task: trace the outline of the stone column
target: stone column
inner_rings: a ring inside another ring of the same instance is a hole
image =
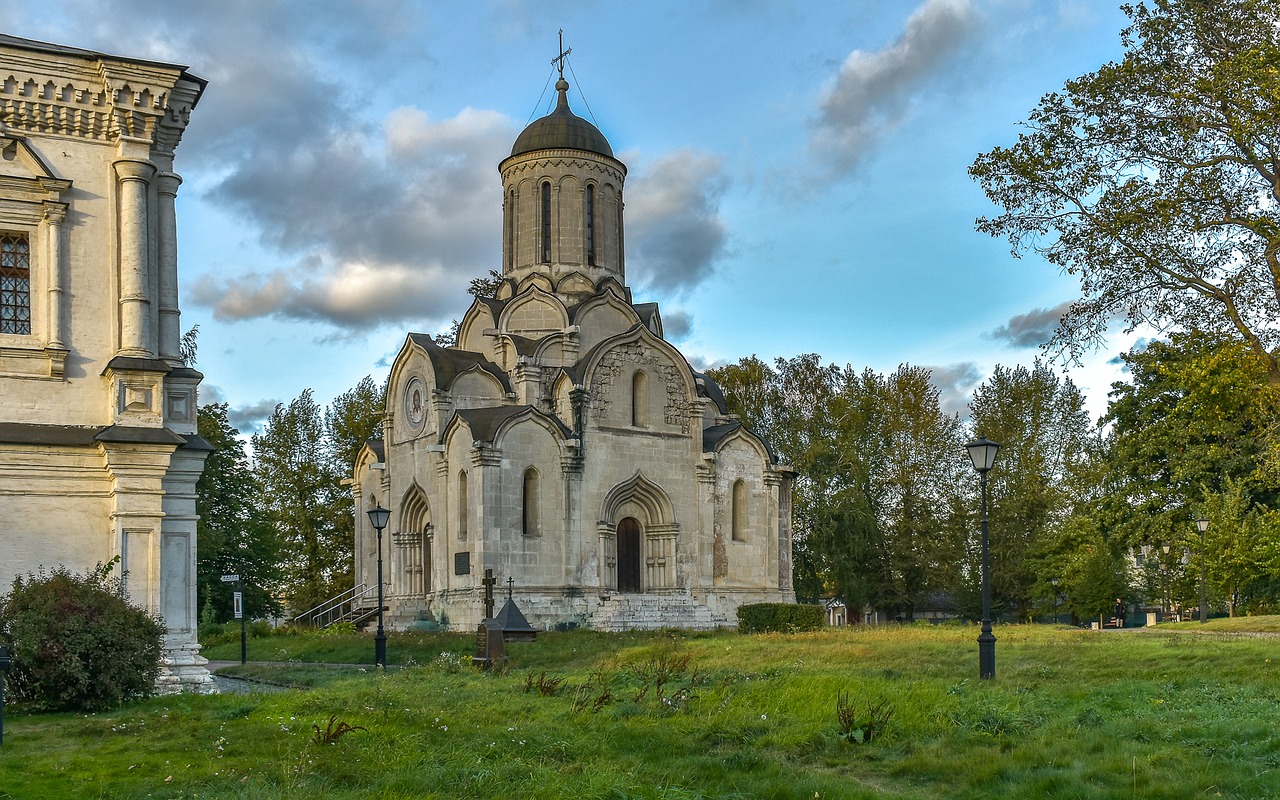
[[[181,363],[180,349],[181,337],[178,280],[177,247],[177,232],[175,208],[176,195],[182,179],[176,173],[166,171],[158,173],[156,180],[158,203],[157,213],[158,229],[159,353],[159,357],[176,365]]]
[[[66,217],[67,209],[66,205],[61,203],[46,201],[44,205],[44,218],[47,224],[49,269],[48,340],[50,348],[67,349],[63,338],[64,334],[65,280],[66,271],[64,263],[65,259],[63,251],[61,226]]]
[[[148,183],[156,169],[149,162],[134,160],[121,160],[114,163],[119,177],[120,298],[121,339],[120,350],[122,354],[141,357],[150,357],[154,354],[152,329],[150,316],[148,230]]]

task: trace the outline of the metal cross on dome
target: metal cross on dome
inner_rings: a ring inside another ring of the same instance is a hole
[[[559,29],[559,47],[560,51],[559,55],[551,60],[552,64],[558,67],[560,79],[563,79],[564,67],[565,60],[571,52],[571,48],[565,49],[563,43],[563,29]]]

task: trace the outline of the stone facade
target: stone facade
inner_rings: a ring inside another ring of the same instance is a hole
[[[389,375],[382,440],[366,446],[353,466],[356,505],[355,574],[364,590],[376,588],[378,540],[365,514],[377,502],[393,511],[381,545],[390,625],[403,627],[421,619],[471,629],[483,618],[481,577],[491,569],[502,589],[510,578],[517,604],[535,627],[574,625],[603,629],[735,626],[737,606],[752,602],[792,602],[790,493],[793,472],[775,463],[766,444],[727,413],[719,387],[693,369],[663,334],[657,306],[634,303],[625,282],[623,192],[626,170],[598,129],[570,112],[563,77],[557,110],[527,127],[499,168],[504,190],[503,276],[494,296],[476,299],[462,320],[455,347],[442,347],[425,334],[408,334]]]
[[[196,641],[195,574],[196,534],[195,489],[209,446],[196,435],[196,391],[202,375],[182,364],[178,297],[175,199],[181,179],[173,170],[174,152],[205,84],[180,66],[128,59],[0,35],[0,344],[0,586],[7,590],[15,576],[62,564],[77,572],[118,558],[125,587],[132,600],[163,617],[167,628],[161,690],[211,691],[213,685]]]

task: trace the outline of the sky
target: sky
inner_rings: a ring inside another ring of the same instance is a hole
[[[630,3],[577,0],[0,0],[4,33],[110,53],[180,64],[209,82],[177,152],[182,329],[198,325],[201,402],[228,402],[232,423],[252,434],[274,407],[310,389],[325,404],[369,375],[382,382],[407,332],[445,332],[469,307],[468,282],[500,266],[501,188],[497,167],[522,128],[553,107],[553,62],[563,29],[571,107],[600,128],[629,170],[625,187],[627,275],[636,302],[659,302],[666,333],[698,370],[753,355],[769,360],[817,352],[825,361],[889,373],[904,363],[930,367],[947,411],[959,412],[996,365],[1031,365],[1079,287],[1033,254],[1016,259],[1005,242],[974,231],[975,218],[998,213],[966,171],[978,154],[1013,141],[1039,97],[1122,55],[1120,0],[651,0]],[[1123,378],[1116,357],[1136,340],[1117,330],[1105,348],[1068,370],[1095,418],[1104,411],[1110,382]]]

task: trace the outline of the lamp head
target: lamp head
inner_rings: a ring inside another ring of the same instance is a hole
[[[980,473],[985,473],[993,467],[1000,444],[981,436],[965,445],[975,469]]]
[[[390,510],[382,507],[380,501],[376,501],[375,507],[368,510],[367,514],[371,525],[378,531],[383,530],[387,525],[389,520]]]
[[[1197,527],[1200,533],[1204,534],[1207,530],[1210,524],[1208,519],[1204,518],[1197,518],[1196,523]]]

